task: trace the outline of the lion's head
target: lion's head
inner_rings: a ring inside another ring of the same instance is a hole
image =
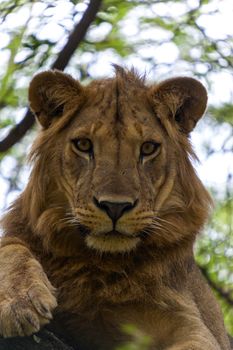
[[[143,245],[161,247],[165,245],[179,244],[184,241],[193,240],[207,218],[210,198],[194,171],[190,159],[194,154],[189,142],[189,134],[206,109],[207,93],[201,83],[191,78],[182,77],[174,78],[152,86],[146,86],[144,80],[137,75],[134,70],[127,71],[117,66],[115,77],[93,82],[87,86],[83,86],[71,77],[58,71],[49,71],[38,74],[32,80],[29,91],[30,106],[43,128],[32,149],[32,157],[35,162],[30,181],[23,197],[25,214],[30,216],[30,225],[42,238],[45,246],[49,249],[61,249],[69,255],[75,254],[80,244],[87,249],[92,248],[98,252],[119,253],[131,252]]]

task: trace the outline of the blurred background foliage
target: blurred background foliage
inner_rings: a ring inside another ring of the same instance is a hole
[[[203,165],[196,165],[201,177],[212,193],[215,200],[215,212],[203,235],[196,245],[196,258],[205,275],[221,303],[228,332],[233,335],[233,177],[233,158],[232,154],[233,144],[233,106],[232,102],[233,86],[233,31],[229,23],[229,14],[233,12],[232,0],[190,0],[186,1],[170,0],[103,0],[99,11],[94,21],[90,25],[87,34],[75,51],[65,70],[85,84],[91,80],[113,74],[111,62],[129,66],[134,65],[142,73],[146,70],[149,81],[153,82],[175,75],[188,75],[195,76],[202,81],[209,91],[210,103],[206,118],[201,121],[193,136],[193,141]],[[34,73],[51,67],[66,43],[69,36],[75,26],[81,19],[89,3],[88,1],[69,0],[49,1],[2,0],[0,4],[0,61],[0,148],[10,130],[22,122],[27,110],[27,93],[28,85]],[[2,212],[25,186],[29,172],[29,168],[25,161],[25,156],[36,132],[35,124],[27,133],[25,137],[21,138],[11,147],[0,154],[0,207]],[[146,342],[136,346],[135,342],[126,349],[144,349]]]

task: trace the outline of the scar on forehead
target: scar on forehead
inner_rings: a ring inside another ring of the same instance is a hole
[[[102,120],[101,122],[100,120],[95,123],[92,123],[90,130],[91,135],[92,135],[98,131],[104,124]]]
[[[142,127],[139,122],[135,121],[133,124],[134,127],[136,132],[138,133],[139,137],[142,137],[143,135]]]

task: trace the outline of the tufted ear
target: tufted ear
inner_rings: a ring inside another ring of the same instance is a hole
[[[29,87],[29,97],[30,107],[39,121],[43,128],[48,128],[52,122],[63,115],[67,109],[80,104],[83,99],[83,89],[80,83],[68,75],[56,70],[52,71],[47,71],[37,74],[32,80]]]
[[[152,102],[157,115],[163,123],[163,118],[170,118],[177,123],[180,130],[187,134],[192,131],[198,121],[205,112],[207,103],[207,92],[204,86],[198,81],[192,78],[182,77],[175,78],[169,79],[155,86],[152,86],[150,92],[152,98]]]

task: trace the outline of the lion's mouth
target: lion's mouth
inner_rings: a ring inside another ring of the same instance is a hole
[[[80,230],[79,226],[80,233],[84,236],[87,246],[100,252],[107,252],[111,253],[128,252],[136,248],[141,240],[141,234],[132,234],[125,232],[121,232],[114,229],[110,231],[106,232],[93,232],[85,227]]]
[[[103,233],[103,236],[111,238],[109,237],[124,237],[133,238],[133,236],[126,233],[123,233],[116,230],[113,230],[105,233]]]
[[[93,248],[98,251],[100,252],[119,253],[123,253],[128,252],[136,248],[140,241],[140,239],[139,235],[135,235],[120,232],[115,230],[113,230],[108,232],[94,233],[90,233],[90,234],[86,236],[86,241],[87,245],[89,248]]]
[[[144,237],[144,233],[142,232],[140,232],[132,234],[126,232],[122,232],[115,230],[110,231],[106,232],[92,233],[88,228],[84,226],[80,226],[79,229],[79,231],[83,237],[92,236],[96,237],[111,238],[115,238],[113,239],[120,238],[127,238],[131,239],[136,238],[142,238]]]
[[[111,238],[115,239],[119,238],[119,239],[123,238],[134,239],[140,237],[141,237],[141,235],[140,233],[136,234],[133,234],[133,235],[126,232],[121,232],[116,230],[112,230],[110,231],[97,234],[94,234],[94,236],[96,236],[111,239]]]

